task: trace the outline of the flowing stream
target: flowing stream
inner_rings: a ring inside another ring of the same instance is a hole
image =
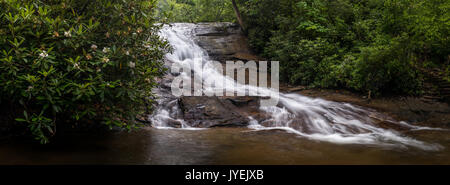
[[[267,113],[271,118],[260,123],[250,117],[250,128],[256,131],[261,130],[284,130],[314,140],[343,144],[357,144],[380,145],[403,147],[414,147],[426,150],[438,150],[443,147],[437,144],[427,143],[405,136],[394,130],[379,127],[376,123],[381,121],[403,126],[411,130],[432,130],[436,128],[423,127],[412,125],[402,121],[398,122],[386,116],[369,109],[359,107],[346,103],[341,103],[311,98],[297,94],[287,94],[279,93],[279,106],[261,106],[260,111]],[[161,32],[161,36],[168,40],[174,49],[172,53],[167,54],[166,58],[171,62],[191,66],[193,75],[197,75],[204,74],[200,77],[206,80],[225,80],[226,83],[216,85],[215,88],[204,88],[203,91],[207,92],[211,92],[218,89],[228,89],[229,82],[235,80],[214,69],[213,67],[204,67],[198,63],[204,64],[209,58],[208,53],[195,42],[195,30],[196,24],[181,23],[177,23],[170,26],[165,26]],[[155,114],[150,117],[154,127],[164,129],[171,128],[168,122],[178,121],[182,123],[182,129],[196,129],[185,123],[180,112],[178,101],[169,95],[170,91],[160,92],[159,90],[158,94],[162,97],[159,101],[160,105]],[[264,96],[272,96],[277,93],[270,89],[241,84],[237,84],[236,92],[258,92]],[[185,79],[191,79],[191,73],[182,72],[180,75]]]

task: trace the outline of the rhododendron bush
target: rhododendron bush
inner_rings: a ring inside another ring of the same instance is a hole
[[[78,124],[105,124],[109,126],[130,129],[137,128],[136,116],[146,110],[150,110],[153,97],[151,90],[156,84],[156,79],[165,73],[162,57],[169,49],[169,45],[158,36],[160,25],[154,24],[153,9],[156,1],[130,0],[40,0],[1,0],[0,5],[1,10],[0,17],[0,103],[2,109],[10,112],[16,124],[26,126],[28,131],[43,143],[47,143],[49,137],[55,135],[58,127],[74,127]]]

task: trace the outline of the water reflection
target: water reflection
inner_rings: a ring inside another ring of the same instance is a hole
[[[242,128],[223,128],[193,131],[185,130],[164,130],[147,128],[140,131],[129,133],[119,133],[95,135],[75,135],[62,137],[50,144],[45,146],[24,141],[17,141],[0,144],[0,164],[6,165],[15,164],[29,165],[40,164],[450,164],[450,154],[449,147],[450,135],[448,131],[418,131],[407,134],[427,141],[438,143],[446,147],[442,150],[431,152],[413,148],[383,147],[373,145],[350,144],[342,145],[306,139],[294,134],[287,134],[283,131],[272,130],[264,131],[254,131]]]

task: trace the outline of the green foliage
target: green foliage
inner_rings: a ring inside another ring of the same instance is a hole
[[[235,19],[233,10],[231,4],[231,0],[160,0],[158,4],[158,19],[170,22],[231,22]]]
[[[116,126],[129,129],[139,126],[134,121],[137,114],[146,107],[153,97],[151,90],[156,84],[156,78],[161,76],[164,72],[162,59],[169,46],[156,34],[161,26],[155,26],[152,14],[156,1],[148,0],[81,0],[77,1],[61,0],[38,1],[34,0],[1,0],[0,5],[0,67],[0,95],[2,106],[19,105],[24,114],[16,115],[16,121],[27,126],[35,137],[43,143],[48,142],[48,137],[55,134],[57,124],[73,124],[95,120],[93,124],[101,122],[111,127]]]
[[[268,59],[281,61],[281,78],[290,83],[321,87],[342,87],[375,94],[392,93],[415,94],[420,93],[421,77],[416,70],[415,66],[443,67],[444,71],[448,65],[450,49],[449,41],[450,17],[449,13],[450,1],[446,0],[364,0],[360,1],[346,0],[329,1],[325,0],[241,0],[240,4],[245,23],[247,24],[250,44],[256,51]]]
[[[408,94],[416,94],[416,90],[420,83],[417,72],[412,69],[408,61],[403,61],[406,57],[402,56],[404,53],[401,48],[392,43],[392,45],[379,45],[371,47],[366,47],[361,49],[360,58],[356,62],[354,69],[352,72],[352,81],[350,81],[349,86],[359,90],[364,90],[376,93],[381,92],[400,92]]]

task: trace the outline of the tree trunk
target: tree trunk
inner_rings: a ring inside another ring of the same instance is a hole
[[[242,30],[246,33],[246,29],[241,17],[241,15],[236,2],[237,1],[233,0],[232,1],[233,8],[237,18],[238,22],[240,25]]]

